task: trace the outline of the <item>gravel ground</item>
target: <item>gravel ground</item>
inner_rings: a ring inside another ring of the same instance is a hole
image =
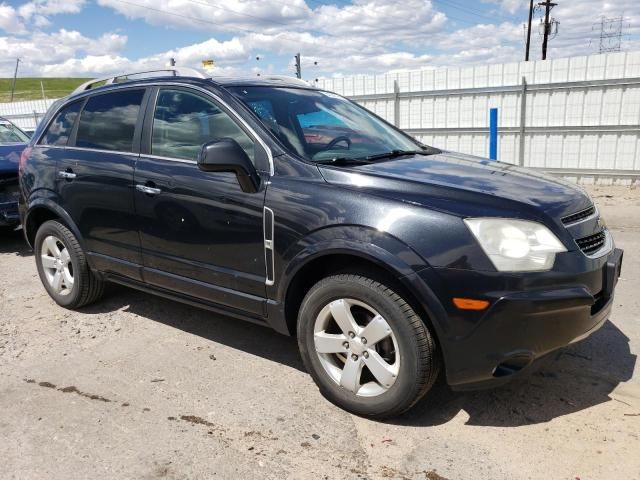
[[[490,391],[456,394],[440,383],[412,412],[392,422],[375,422],[352,416],[326,402],[302,367],[295,341],[266,329],[123,288],[112,287],[103,301],[80,312],[65,311],[50,300],[38,280],[33,257],[18,234],[3,234],[0,243],[0,478],[82,479],[87,478],[190,478],[295,479],[300,478],[539,479],[639,479],[640,475],[640,378],[635,365],[640,347],[640,329],[636,312],[640,310],[640,191],[620,188],[599,188],[592,191],[626,256],[612,320],[589,339],[549,356],[536,373],[517,384]]]

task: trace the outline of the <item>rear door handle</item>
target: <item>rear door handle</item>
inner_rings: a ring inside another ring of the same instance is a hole
[[[136,189],[139,191],[148,195],[157,195],[161,193],[161,189],[159,188],[152,187],[145,185],[140,184],[136,184]]]
[[[76,174],[70,171],[59,171],[58,173],[58,177],[61,178],[68,180],[72,180],[76,178]]]

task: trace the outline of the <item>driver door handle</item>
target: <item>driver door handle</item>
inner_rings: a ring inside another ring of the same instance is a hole
[[[148,195],[157,195],[161,193],[161,189],[145,185],[140,184],[136,184],[136,190],[137,190]]]

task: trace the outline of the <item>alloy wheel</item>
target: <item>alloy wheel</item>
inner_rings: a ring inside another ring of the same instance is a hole
[[[74,275],[72,261],[68,250],[60,239],[53,235],[49,235],[43,240],[40,259],[46,279],[53,291],[58,294],[65,296],[71,293],[74,283]]]
[[[341,298],[330,302],[320,312],[316,318],[314,326],[314,342],[316,353],[324,369],[333,381],[342,387],[358,396],[373,397],[385,393],[395,382],[399,372],[401,353],[395,336],[388,322],[371,306],[355,299]]]

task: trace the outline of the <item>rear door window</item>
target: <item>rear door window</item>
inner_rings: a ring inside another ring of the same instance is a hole
[[[53,146],[66,146],[77,117],[81,107],[82,101],[77,101],[61,109],[53,120],[40,140],[39,144]]]
[[[103,94],[89,98],[80,116],[76,143],[78,147],[113,151],[128,152],[133,151],[133,142],[135,129],[145,89],[132,89]]]
[[[162,89],[159,93],[153,120],[152,147],[152,155],[181,159],[196,160],[202,145],[212,140],[222,138],[231,138],[237,141],[253,162],[255,149],[254,142],[235,122],[232,118],[211,100],[200,95],[183,90]]]

